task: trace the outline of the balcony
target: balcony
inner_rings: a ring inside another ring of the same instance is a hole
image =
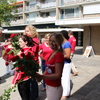
[[[24,24],[23,21],[23,19],[19,19],[15,21],[11,21],[10,25],[11,23],[11,27],[12,26],[23,24]]]
[[[64,5],[68,5],[69,4],[70,5],[71,4],[84,3],[89,2],[100,1],[98,0],[60,0],[60,5],[59,3],[60,6]]]
[[[56,2],[50,2],[46,3],[38,3],[31,5],[25,7],[25,11],[34,11],[40,9],[49,8],[56,7]]]
[[[18,10],[18,14],[19,13],[23,12],[23,7],[21,7],[16,10]]]
[[[46,3],[42,3],[41,5],[41,8],[47,8],[52,7],[56,7],[56,2],[50,2]]]
[[[42,17],[36,18],[35,22],[39,22],[37,23],[42,22],[52,22],[56,20],[56,17],[49,17],[51,16],[43,18]]]
[[[16,0],[16,2],[20,2],[24,0]]]

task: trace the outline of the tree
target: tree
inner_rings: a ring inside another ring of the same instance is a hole
[[[4,22],[5,25],[10,25],[11,20],[16,20],[16,14],[14,13],[17,13],[17,9],[15,5],[13,4],[17,1],[13,0],[0,0],[0,28]]]

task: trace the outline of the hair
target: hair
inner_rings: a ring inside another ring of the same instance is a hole
[[[65,30],[63,30],[59,32],[64,36],[62,37],[66,38],[68,40],[69,39],[68,34],[69,33]]]
[[[41,41],[41,43],[44,43],[45,42],[45,38],[42,38]]]
[[[63,36],[61,35],[63,34],[58,33],[54,33],[50,35],[50,37],[53,36],[55,37],[56,43],[60,52],[63,52],[62,44],[64,40]]]
[[[49,37],[52,35],[49,33],[45,35],[44,37],[46,40],[48,36]]]
[[[39,35],[38,32],[37,32],[35,27],[31,25],[27,25],[25,28],[25,29],[28,28],[31,32],[31,37],[34,38],[38,38]],[[26,35],[26,34],[25,30],[23,34]]]
[[[74,35],[73,34],[73,33],[70,29],[68,32],[68,34]]]
[[[31,47],[34,46],[32,38],[27,36],[28,35],[22,35],[18,38],[20,39],[20,38],[25,42],[27,42],[27,46]]]

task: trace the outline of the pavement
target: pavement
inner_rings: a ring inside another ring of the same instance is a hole
[[[100,100],[100,55],[91,56],[87,58],[83,57],[83,51],[82,53],[83,47],[76,47],[75,56],[74,54],[73,61],[76,67],[79,72],[77,76],[72,76],[72,75],[71,73],[71,78],[73,85],[72,91],[71,92],[71,96],[66,100]],[[0,80],[0,95],[2,95],[4,91],[4,89],[6,89],[11,85],[11,81],[13,77],[14,76],[6,75],[5,77],[4,73],[5,74],[6,67],[5,69],[5,62],[1,57],[0,59],[0,75],[2,78],[2,80]],[[41,90],[43,87],[41,83],[37,83],[39,84],[39,95],[38,99],[35,100],[47,100],[46,95],[46,93],[41,91]],[[10,98],[10,100],[21,100],[20,96],[19,95],[18,91],[14,92],[12,92]]]

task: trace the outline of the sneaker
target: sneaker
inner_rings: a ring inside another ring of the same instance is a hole
[[[77,76],[78,74],[78,72],[74,72],[76,73],[72,74],[72,76]]]
[[[6,73],[3,75],[9,75],[11,73]]]

